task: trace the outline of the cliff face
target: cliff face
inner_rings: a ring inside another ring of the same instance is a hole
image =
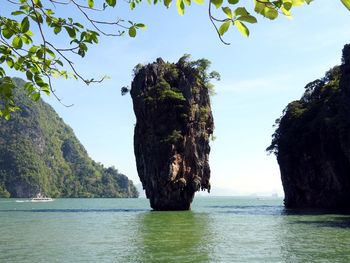
[[[350,208],[350,45],[346,45],[343,50],[343,56],[342,65],[335,67],[325,74],[324,78],[313,81],[305,87],[306,91],[300,100],[291,102],[284,111],[284,115],[277,121],[278,127],[273,137],[272,144],[268,149],[276,154],[280,168],[282,181],[285,193],[285,206],[293,208],[307,207],[318,208]]]
[[[135,77],[132,83],[131,93],[136,120],[134,139],[134,148],[138,173],[147,197],[150,199],[151,207],[156,210],[189,210],[195,192],[201,189],[210,191],[210,170],[208,159],[210,150],[209,139],[214,127],[210,104],[209,92],[211,87],[208,80],[215,75],[205,73],[210,63],[205,59],[192,62],[188,62],[184,56],[177,64],[166,63],[161,59],[157,59],[157,62],[148,65],[135,68]]]
[[[138,193],[134,185],[125,175],[121,174],[114,168],[106,168],[95,162],[90,158],[70,127],[64,123],[51,106],[41,100],[35,103],[27,97],[23,89],[24,81],[20,79],[13,79],[18,87],[15,91],[15,101],[22,109],[12,114],[10,121],[0,120],[0,197],[34,197],[38,192],[53,197],[137,197]]]

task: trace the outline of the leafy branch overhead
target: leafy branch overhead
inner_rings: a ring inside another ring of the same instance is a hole
[[[7,75],[5,67],[25,73],[28,82],[24,87],[28,95],[36,102],[42,93],[49,95],[53,94],[59,100],[51,83],[53,77],[73,78],[82,80],[85,84],[100,83],[105,77],[98,79],[84,77],[75,66],[74,57],[85,57],[88,50],[89,45],[97,44],[101,35],[110,37],[121,36],[127,31],[130,37],[135,37],[138,29],[146,28],[144,24],[118,19],[114,21],[103,21],[93,18],[96,14],[116,5],[116,0],[105,0],[100,8],[96,7],[93,0],[84,1],[70,0],[51,0],[47,1],[35,0],[6,0],[8,6],[13,7],[11,16],[0,16],[0,117],[9,119],[11,113],[18,109],[13,96],[14,84],[11,78]],[[77,17],[83,17],[85,21],[79,21],[71,17],[66,18],[55,15],[54,9],[61,7],[72,10]],[[66,41],[66,46],[61,47],[57,46],[58,39]]]
[[[12,112],[19,110],[12,94],[15,86],[12,80],[5,71],[9,69],[25,73],[28,82],[24,87],[28,95],[35,101],[39,99],[42,93],[47,94],[52,94],[60,101],[52,86],[52,78],[58,77],[79,79],[88,84],[101,82],[105,77],[98,79],[84,77],[75,66],[74,61],[76,57],[85,57],[89,46],[98,44],[100,36],[112,37],[126,35],[132,38],[136,37],[138,30],[147,28],[143,23],[128,21],[119,18],[113,21],[100,20],[96,18],[109,8],[117,8],[117,0],[105,0],[101,1],[91,0],[2,0],[0,12],[0,118],[9,119]],[[248,11],[245,2],[238,0],[213,0],[209,0],[208,5],[209,18],[223,43],[228,44],[222,38],[232,25],[245,36],[249,36],[249,30],[246,24],[253,24],[257,22],[257,18]],[[272,20],[277,18],[279,14],[290,17],[292,8],[305,4],[310,4],[311,0],[253,0],[255,13]],[[187,6],[191,5],[191,0],[147,0],[149,4],[155,4],[163,3],[168,9],[174,1],[179,14],[183,15]],[[142,0],[127,0],[118,5],[127,3],[132,10],[142,3]],[[76,17],[62,17],[54,13],[59,9],[68,10]],[[345,7],[350,10],[350,0],[341,0]],[[3,15],[4,6],[12,14]],[[197,4],[204,4],[204,0],[192,0]],[[65,46],[59,47],[57,42],[65,41]]]

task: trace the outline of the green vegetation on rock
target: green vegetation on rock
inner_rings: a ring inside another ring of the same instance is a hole
[[[320,208],[350,208],[350,91],[350,45],[345,45],[343,50],[342,65],[334,67],[326,73],[324,77],[311,82],[305,87],[305,91],[300,100],[290,102],[283,112],[283,116],[276,121],[277,129],[273,135],[272,142],[267,150],[276,154],[281,173],[281,177],[285,195],[285,206],[295,208],[305,207]]]
[[[185,123],[189,121],[189,108],[192,107],[191,111],[198,117],[200,123],[204,124],[212,118],[210,105],[205,101],[201,104],[197,104],[189,105],[188,100],[193,99],[192,97],[200,97],[207,93],[211,95],[215,94],[212,79],[220,80],[220,74],[216,71],[209,71],[211,63],[208,59],[201,59],[190,61],[190,54],[184,54],[177,63],[164,62],[161,58],[157,58],[157,68],[159,75],[155,76],[156,82],[153,86],[147,86],[147,90],[143,91],[144,100],[149,112],[154,111],[158,115],[159,130],[163,137],[160,141],[165,144],[173,144],[182,139],[186,129]],[[137,64],[133,70],[136,77],[139,74],[144,74],[149,70],[147,65]],[[170,117],[175,119],[165,127],[160,124],[170,122],[165,119]],[[129,90],[124,86],[121,91],[124,96]],[[190,91],[192,95],[184,88],[192,83]],[[164,115],[165,111],[170,115]],[[185,96],[191,97],[186,99]]]
[[[23,80],[14,78],[17,88],[13,90],[15,103],[20,106],[20,110],[13,113],[12,118],[8,121],[0,120],[0,197],[31,197],[39,192],[54,197],[137,197],[138,193],[132,182],[124,175],[114,168],[106,168],[101,164],[97,163],[90,158],[70,127],[64,123],[51,106],[41,100],[34,103],[25,94],[22,87],[26,84]]]
[[[294,101],[288,104],[288,106],[284,109],[283,114],[275,123],[278,127],[273,135],[273,139],[271,144],[267,149],[268,151],[278,153],[280,146],[284,147],[285,143],[291,146],[306,140],[309,134],[305,131],[319,129],[323,124],[340,125],[347,121],[346,119],[342,120],[338,113],[338,109],[341,105],[339,103],[339,91],[340,93],[339,82],[341,73],[339,65],[328,71],[323,78],[315,80],[306,85],[304,94],[300,100]],[[303,132],[299,131],[303,128]]]

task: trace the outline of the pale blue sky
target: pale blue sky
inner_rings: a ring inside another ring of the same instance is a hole
[[[111,38],[102,38],[99,45],[90,49],[89,53],[84,60],[77,59],[76,67],[88,77],[107,75],[112,78],[98,85],[87,86],[74,80],[54,80],[57,95],[63,98],[66,104],[74,103],[74,107],[66,108],[53,99],[46,99],[72,128],[92,158],[108,166],[113,165],[135,182],[139,184],[133,152],[133,131],[135,120],[130,96],[120,96],[120,87],[131,84],[133,67],[137,64],[153,62],[158,56],[170,62],[175,62],[185,53],[192,54],[193,59],[206,58],[212,61],[212,68],[221,73],[222,81],[215,83],[217,95],[212,98],[212,107],[216,126],[215,133],[216,139],[211,145],[210,163],[212,172],[211,182],[214,188],[222,188],[227,190],[215,194],[283,193],[279,171],[275,157],[266,155],[265,149],[269,144],[273,130],[272,125],[287,104],[301,96],[305,85],[316,78],[322,77],[329,68],[340,63],[341,51],[344,44],[350,42],[350,13],[336,0],[315,0],[311,5],[295,9],[292,20],[282,17],[275,21],[270,21],[258,16],[259,23],[250,27],[251,33],[250,38],[244,38],[235,30],[231,30],[225,37],[226,41],[231,42],[230,46],[222,45],[208,19],[207,6],[192,5],[183,17],[178,16],[174,5],[168,10],[160,6],[156,7],[145,4],[131,12],[121,6],[109,12],[106,17],[121,17],[147,24],[147,30],[140,31],[134,40],[127,37]]]

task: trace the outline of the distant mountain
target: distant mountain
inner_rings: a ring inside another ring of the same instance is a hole
[[[138,192],[132,181],[112,167],[106,168],[101,164],[92,160],[69,126],[65,124],[51,106],[41,100],[35,103],[25,95],[22,88],[25,83],[22,79],[14,78],[18,88],[15,92],[15,99],[21,110],[14,113],[9,121],[0,120],[0,197],[34,197],[38,192],[53,197],[138,197]]]

